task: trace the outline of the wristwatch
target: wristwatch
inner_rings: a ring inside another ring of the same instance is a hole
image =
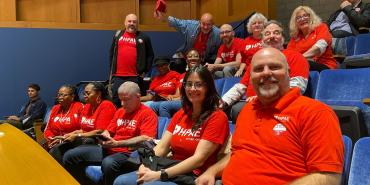
[[[168,178],[168,173],[164,170],[166,169],[161,169],[160,172],[161,172],[160,176],[160,180],[163,181],[168,181],[169,177]]]

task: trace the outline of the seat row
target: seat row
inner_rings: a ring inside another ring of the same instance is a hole
[[[343,40],[338,42],[344,42],[342,43],[338,43],[338,45],[343,45],[341,46],[337,46],[340,47],[345,47],[340,50],[345,50],[344,52],[346,55],[341,67],[344,68],[355,68],[370,67],[370,48],[368,47],[368,43],[370,43],[370,33],[366,33],[368,34],[360,34],[356,36],[353,36],[347,37]]]

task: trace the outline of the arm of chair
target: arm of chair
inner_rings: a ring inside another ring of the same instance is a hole
[[[337,62],[342,63],[344,61],[345,57],[345,55],[343,55],[335,54],[337,55],[333,55],[333,56]]]
[[[370,28],[366,27],[360,27],[359,29],[359,33],[362,33],[360,34],[365,33],[369,33],[370,32]]]
[[[364,104],[369,105],[370,105],[370,98],[365,98],[362,100]]]
[[[43,121],[42,119],[38,119],[34,121],[34,129],[36,140],[39,143],[43,140],[45,139],[43,133],[42,129],[41,129],[44,124],[43,125]]]

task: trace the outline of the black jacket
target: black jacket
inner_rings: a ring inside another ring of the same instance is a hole
[[[140,75],[144,73],[147,73],[151,68],[154,56],[153,48],[152,47],[150,38],[142,32],[138,31],[136,33],[136,39],[135,37],[136,43],[137,52],[136,65],[137,73]],[[111,72],[113,75],[116,71],[117,59],[118,41],[125,31],[124,30],[120,30],[118,31],[117,31],[113,38],[112,45],[110,51],[110,62]]]
[[[39,119],[43,119],[46,112],[47,107],[46,103],[39,98],[34,101],[28,101],[22,108],[18,116],[19,117],[21,122],[22,122],[26,119],[27,119],[24,124],[23,122],[25,128],[29,128],[32,127],[34,120]],[[29,105],[30,105],[28,115],[26,115],[26,110]]]
[[[360,9],[359,13],[354,10],[353,6],[347,6],[343,9],[340,9],[338,10],[329,17],[328,21],[328,25],[330,28],[331,23],[335,20],[341,11],[342,11],[348,16],[349,20],[349,24],[351,28],[353,34],[355,35],[359,34],[359,28],[362,27],[370,27],[370,4],[368,3],[366,3],[360,2],[357,8],[361,8]]]

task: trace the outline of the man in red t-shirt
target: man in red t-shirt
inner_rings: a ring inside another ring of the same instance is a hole
[[[63,161],[66,167],[77,180],[81,183],[85,182],[84,169],[88,164],[97,164],[101,163],[104,180],[105,184],[113,184],[114,179],[119,175],[125,173],[138,169],[127,161],[132,150],[131,147],[134,147],[141,142],[151,138],[156,138],[157,134],[157,116],[150,108],[143,105],[140,101],[140,88],[135,82],[125,82],[119,87],[118,92],[122,107],[117,110],[113,118],[105,131],[98,138],[101,142],[101,146],[95,145],[82,146],[75,148],[75,152],[64,157]]]
[[[299,87],[302,94],[305,92],[308,80],[309,72],[309,68],[307,60],[298,52],[291,50],[284,50],[283,45],[284,44],[283,29],[282,25],[278,21],[272,20],[266,23],[263,31],[262,32],[262,37],[263,47],[272,47],[278,49],[283,52],[283,53],[287,59],[290,70],[290,87]],[[243,77],[239,83],[235,84],[228,92],[223,95],[222,99],[226,107],[230,107],[227,110],[231,119],[235,122],[238,115],[241,109],[246,102],[253,100],[256,96],[250,81],[250,67],[248,67]],[[239,101],[245,94],[247,98],[245,101]]]
[[[238,38],[234,38],[234,32],[232,26],[228,24],[225,24],[220,27],[220,39],[222,40],[222,44],[218,50],[217,57],[214,64],[206,64],[209,71],[214,72],[215,79],[219,78],[228,77],[233,77],[238,70],[241,63],[241,51],[243,50],[244,42],[243,40]],[[242,74],[238,72],[239,76]]]
[[[121,84],[127,81],[131,81],[137,83],[141,86],[142,79],[145,75],[151,68],[154,55],[152,46],[150,38],[142,32],[138,31],[137,28],[138,22],[136,14],[130,14],[126,16],[124,25],[126,29],[117,31],[113,39],[113,40],[110,52],[110,84],[112,84],[112,95],[113,101],[117,107],[121,107],[117,91]]]
[[[215,176],[222,176],[222,181],[224,185],[245,184],[253,185],[268,184],[280,185],[287,184],[339,184],[343,167],[344,148],[338,120],[332,109],[328,106],[320,102],[301,95],[298,88],[290,88],[289,66],[284,55],[278,50],[274,48],[263,48],[253,56],[251,66],[250,79],[257,96],[252,102],[244,106],[237,121],[231,144],[231,153],[226,156],[206,171],[196,180],[197,184],[214,184]]]

